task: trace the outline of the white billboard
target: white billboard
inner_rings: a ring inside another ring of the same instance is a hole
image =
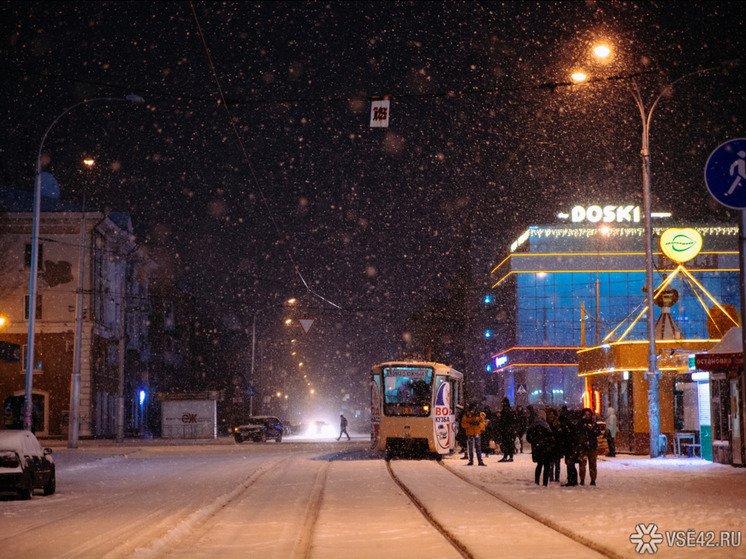
[[[217,415],[216,400],[185,400],[181,401],[161,401],[162,423],[162,438],[191,439],[212,439],[217,438]]]

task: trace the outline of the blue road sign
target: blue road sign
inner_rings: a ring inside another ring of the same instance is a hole
[[[739,138],[727,141],[716,148],[710,155],[705,166],[705,184],[712,197],[721,204],[729,208],[742,210],[746,209],[746,138]]]

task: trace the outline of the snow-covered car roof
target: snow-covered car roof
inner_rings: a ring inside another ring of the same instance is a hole
[[[17,452],[22,456],[43,456],[45,452],[33,433],[25,430],[0,430],[0,450],[13,450]],[[51,462],[51,455],[47,457]]]

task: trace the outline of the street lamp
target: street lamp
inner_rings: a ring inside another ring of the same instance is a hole
[[[77,449],[79,436],[79,399],[81,376],[82,327],[83,319],[83,309],[84,299],[83,295],[84,283],[85,255],[86,223],[86,192],[84,184],[81,224],[77,301],[76,306],[76,326],[74,346],[73,372],[71,382],[68,447]],[[86,158],[82,163],[91,170],[96,162],[92,158]]]
[[[32,427],[32,412],[33,408],[32,397],[34,358],[37,287],[38,258],[41,194],[42,154],[44,143],[51,130],[62,117],[75,108],[82,105],[95,102],[105,102],[124,101],[139,104],[144,103],[144,99],[136,95],[128,95],[124,98],[94,98],[81,101],[65,109],[51,124],[46,130],[42,138],[37,156],[35,181],[33,215],[32,220],[31,265],[29,284],[29,294],[27,350],[24,419],[24,429],[30,431]]]
[[[720,69],[718,66],[688,73],[675,80],[663,88],[647,110],[638,86],[634,79],[631,81],[630,91],[640,112],[642,124],[642,147],[641,151],[643,178],[643,201],[645,248],[645,267],[647,310],[648,362],[648,370],[646,374],[648,383],[648,405],[650,458],[659,457],[660,419],[659,394],[657,362],[657,356],[655,346],[655,323],[653,271],[653,253],[651,215],[651,181],[649,141],[649,132],[652,115],[658,103],[664,96],[670,94],[674,85],[686,78],[695,75],[701,75],[710,71]],[[576,79],[574,73],[573,78],[576,82],[584,81],[585,77],[581,80]]]
[[[262,308],[256,310],[253,316],[252,329],[251,363],[250,370],[250,380],[249,378],[250,386],[249,388],[250,392],[250,403],[249,416],[253,416],[254,386],[255,355],[256,337],[256,324],[257,318],[260,313],[270,309],[281,307],[288,305],[290,306],[294,305],[297,301],[294,297],[283,303],[276,305],[272,305]]]

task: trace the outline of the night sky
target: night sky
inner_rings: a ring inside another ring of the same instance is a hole
[[[529,223],[556,223],[555,214],[577,203],[641,203],[640,117],[629,90],[634,78],[649,105],[666,84],[690,72],[740,59],[744,51],[744,4],[740,2],[589,2],[328,2],[5,2],[0,5],[0,184],[31,191],[36,153],[45,128],[66,108],[83,99],[137,94],[147,99],[144,106],[96,103],[76,109],[57,123],[45,145],[49,171],[58,179],[65,200],[81,200],[83,190],[98,206],[131,211],[139,241],[207,307],[246,326],[257,309],[295,295],[313,308],[319,367],[354,370],[398,355],[401,322],[431,298],[442,296],[463,255],[463,236],[471,228],[476,282],[482,284],[495,260]],[[709,198],[701,177],[708,153],[725,140],[744,136],[744,64],[685,79],[658,103],[651,127],[654,208],[689,220],[736,220]],[[370,98],[386,95],[392,100],[389,129],[369,129]],[[607,42],[614,54],[604,65],[589,55],[597,39]],[[84,175],[79,162],[84,153],[100,162],[94,176]],[[570,73],[582,67],[592,79],[581,85],[571,85]]]

